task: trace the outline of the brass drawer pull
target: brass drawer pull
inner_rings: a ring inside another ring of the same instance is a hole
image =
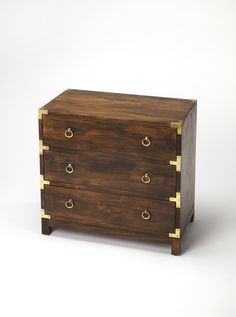
[[[151,144],[151,142],[148,136],[145,136],[144,140],[143,138],[142,141],[142,145],[146,147],[150,146]]]
[[[74,172],[74,168],[73,168],[72,164],[68,164],[65,169],[66,169],[66,172],[70,174]]]
[[[148,210],[144,210],[141,215],[144,220],[147,220],[151,218],[151,215],[149,211]]]
[[[70,209],[74,207],[74,205],[72,199],[69,199],[69,200],[65,202],[65,204],[66,208]]]
[[[66,133],[64,133],[66,138],[72,138],[74,134],[71,128],[69,128],[64,132]]]
[[[147,174],[146,174],[142,176],[142,182],[148,184],[146,183],[150,183],[151,179],[149,175]]]

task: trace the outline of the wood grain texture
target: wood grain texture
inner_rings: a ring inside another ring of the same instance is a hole
[[[50,224],[49,225],[49,220],[47,219],[41,219],[41,226],[42,234],[46,235],[50,235],[52,231],[52,228]]]
[[[176,175],[175,167],[170,165],[163,165],[131,160],[112,159],[103,157],[83,156],[79,154],[49,151],[44,152],[44,167],[45,179],[52,182],[63,185],[64,184],[77,186],[85,189],[94,188],[107,191],[121,191],[132,195],[132,193],[141,194],[156,199],[160,199],[169,201],[169,197],[170,197],[175,195]],[[142,183],[142,176],[146,174],[148,174],[150,178],[150,183]],[[66,168],[70,163],[73,168],[73,173],[67,173]]]
[[[172,255],[180,255],[181,253],[181,239],[172,238],[171,241],[171,251]]]
[[[181,199],[180,222],[180,228],[183,230],[188,222],[194,206],[195,196],[195,163],[196,141],[196,126],[197,104],[194,107],[188,115],[185,121],[184,121],[182,138],[181,145],[182,164],[181,173]]]
[[[49,103],[44,108],[49,110],[49,113],[55,113],[65,115],[75,115],[93,117],[102,119],[117,120],[121,120],[145,122],[169,125],[171,121],[183,120],[192,107],[193,103],[192,100],[168,98],[136,95],[87,91],[70,89],[65,91]]]
[[[160,242],[170,244],[171,242],[169,238],[170,237],[167,237],[166,233],[159,232],[158,234],[154,234],[147,232],[138,232],[134,230],[130,231],[130,230],[119,229],[107,227],[93,225],[89,224],[90,225],[72,221],[68,219],[58,220],[60,219],[50,219],[49,221],[51,229],[60,228],[65,228],[77,230],[84,232],[99,234],[104,235],[109,235],[132,240],[139,240],[151,242]]]
[[[169,161],[176,158],[176,130],[169,127],[159,127],[152,125],[147,125],[138,123],[134,124],[129,124],[121,122],[114,122],[99,120],[95,120],[82,117],[75,117],[51,115],[44,116],[43,125],[43,132],[44,144],[52,148],[59,148],[64,150],[77,151],[78,153],[85,154],[92,156],[114,157],[118,159],[127,158],[139,160],[156,162],[157,161],[169,164]],[[150,146],[146,147],[141,144],[146,135],[149,137],[151,142]],[[65,138],[65,132],[69,127],[74,133],[72,138]]]
[[[82,231],[109,234],[130,239],[167,242],[171,244],[172,254],[179,255],[181,251],[181,242],[188,224],[194,218],[195,159],[196,135],[196,101],[190,100],[98,92],[75,90],[67,90],[40,109],[48,109],[48,114],[39,119],[39,138],[43,140],[43,144],[49,147],[49,151],[44,151],[40,158],[40,172],[44,179],[51,182],[41,192],[41,208],[45,208],[45,213],[50,215],[52,219],[42,219],[42,234],[50,234],[53,228],[64,227],[77,229]],[[175,161],[178,154],[182,156],[181,172],[176,172],[175,167],[170,165],[168,161]],[[169,197],[174,197],[177,191],[181,193],[181,208],[175,208],[175,203],[169,201]],[[177,134],[176,128],[171,128],[171,122],[183,120],[182,135]],[[181,239],[175,238],[169,238],[169,232],[175,232],[176,227],[181,229]],[[151,178],[151,182],[147,184],[142,183],[141,179],[144,174],[148,174]],[[144,210],[150,211],[151,219],[144,220],[141,215]],[[148,148],[142,145],[142,141],[146,136],[150,139],[151,144]],[[73,138],[65,138],[65,132],[69,127],[73,132]],[[72,164],[74,171],[71,175],[64,170],[68,164]],[[73,203],[73,208],[67,209],[64,203],[70,199]]]
[[[103,227],[112,227],[118,229],[133,230],[141,232],[149,232],[153,233],[164,232],[168,233],[173,231],[175,224],[175,208],[171,203],[162,201],[141,198],[117,195],[106,193],[88,191],[52,186],[45,186],[45,207],[46,213],[50,215],[52,219],[62,219],[87,224],[100,225]],[[151,216],[149,220],[142,219],[141,213],[146,209],[150,212]],[[71,210],[65,207],[65,202],[70,199],[73,201],[74,206]]]
[[[43,122],[42,120],[38,120],[38,126],[39,136],[39,140],[42,140],[43,138]],[[44,173],[43,158],[43,154],[42,156],[39,152],[39,161],[40,171],[40,175],[43,175]],[[45,208],[44,207],[44,192],[41,188],[40,191],[40,195],[41,209]],[[43,226],[43,222],[42,225],[42,231],[44,231]],[[40,183],[40,179],[39,177],[39,181]]]

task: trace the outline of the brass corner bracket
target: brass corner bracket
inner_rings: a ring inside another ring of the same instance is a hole
[[[180,172],[181,170],[181,156],[177,156],[176,159],[176,161],[170,161],[169,164],[171,165],[175,165],[176,167],[176,171]]]
[[[175,122],[171,122],[171,128],[176,128],[177,130],[177,134],[180,135],[182,134],[182,129],[183,121],[181,120]]]
[[[43,155],[43,151],[45,150],[49,150],[49,146],[47,146],[43,145],[43,141],[41,140],[39,140],[39,149],[40,155]]]
[[[169,237],[172,238],[178,238],[179,240],[181,232],[180,229],[176,228],[175,231],[175,233],[169,233]]]
[[[180,192],[176,192],[176,197],[169,197],[169,201],[177,203],[176,204],[176,208],[180,208],[181,204],[180,205],[181,200],[180,196]]]
[[[38,118],[41,120],[43,117],[43,115],[47,115],[48,114],[48,110],[44,109],[39,109],[38,112]]]
[[[40,175],[40,187],[43,191],[44,187],[44,185],[50,185],[50,181],[48,181],[44,180],[44,176],[42,175]]]
[[[43,209],[41,209],[41,218],[45,219],[49,219],[52,217],[49,215],[45,214],[45,210]]]

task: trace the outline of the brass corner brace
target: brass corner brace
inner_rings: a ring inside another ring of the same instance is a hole
[[[182,134],[182,129],[183,121],[181,120],[175,122],[171,122],[171,128],[176,128],[177,130],[177,134],[180,135]]]
[[[44,189],[44,185],[50,185],[50,181],[48,181],[44,180],[44,176],[42,175],[40,175],[40,188],[43,189]]]
[[[49,219],[52,217],[49,215],[45,214],[45,210],[43,209],[41,209],[41,218],[45,219]]]
[[[172,238],[178,238],[179,240],[180,236],[180,233],[181,235],[180,229],[176,228],[175,231],[175,233],[169,233],[169,237]]]
[[[181,204],[181,201],[180,192],[176,192],[176,197],[169,197],[169,201],[177,203],[176,204],[176,208],[180,208]]]
[[[39,149],[40,155],[43,155],[43,151],[45,150],[49,150],[49,146],[47,146],[43,145],[43,141],[41,140],[39,140]]]
[[[47,115],[48,114],[48,110],[44,109],[39,109],[38,112],[38,118],[41,120],[43,117],[43,115]]]
[[[176,167],[176,171],[180,172],[181,170],[181,156],[177,156],[176,159],[176,161],[170,161],[169,164],[171,165],[175,165]]]

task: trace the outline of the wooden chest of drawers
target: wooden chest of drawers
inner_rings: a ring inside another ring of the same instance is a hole
[[[50,234],[53,228],[60,227],[74,228],[85,231],[111,234],[126,238],[155,241],[170,243],[172,247],[172,254],[180,255],[180,246],[187,224],[194,219],[195,148],[196,128],[196,100],[175,99],[74,90],[67,90],[39,110],[40,165],[41,183],[41,202],[42,234]]]

